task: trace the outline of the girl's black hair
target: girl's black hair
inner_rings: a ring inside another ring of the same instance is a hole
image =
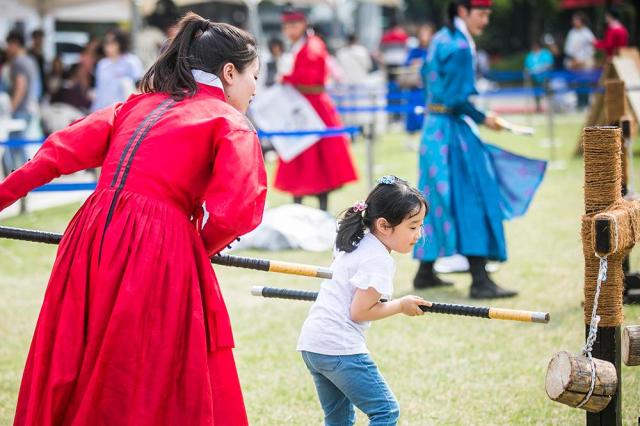
[[[197,69],[220,76],[224,64],[231,63],[240,73],[258,57],[255,38],[247,32],[228,24],[223,23],[211,22],[190,11],[178,23],[179,30],[168,46],[143,77],[140,84],[142,93],[162,92],[171,95],[174,99],[179,100],[187,96],[193,96],[197,90],[197,86],[190,70]]]
[[[393,183],[379,183],[370,193],[365,201],[368,207],[363,211],[357,211],[352,207],[343,212],[339,221],[336,239],[336,248],[341,251],[352,252],[358,245],[364,236],[366,229],[373,230],[374,223],[379,218],[385,218],[391,227],[398,226],[404,219],[418,215],[424,204],[426,210],[425,214],[429,213],[429,207],[422,193],[409,185],[406,181],[393,176]]]

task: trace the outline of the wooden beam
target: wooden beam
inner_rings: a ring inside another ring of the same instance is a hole
[[[597,253],[601,255],[607,255],[626,250],[632,247],[640,241],[640,228],[635,233],[634,223],[640,223],[640,199],[634,201],[630,201],[627,208],[619,208],[595,215],[594,220],[594,247]],[[619,231],[616,237],[616,222],[618,230],[625,230],[625,232]]]

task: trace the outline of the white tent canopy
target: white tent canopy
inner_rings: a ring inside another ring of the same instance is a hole
[[[142,17],[151,14],[155,8],[157,0],[0,0],[0,6],[4,12],[0,17],[0,38],[4,36],[17,20],[25,21],[27,31],[40,27],[45,29],[45,33],[53,33],[55,26],[53,21],[102,23],[111,22],[130,22],[130,27],[134,40],[142,25]],[[362,15],[357,18],[359,27],[366,29],[359,34],[362,42],[371,48],[377,44],[382,29],[372,23],[381,19],[380,13],[374,5],[396,7],[401,6],[403,0],[215,0],[220,3],[243,4],[247,6],[249,17],[248,21],[249,29],[259,40],[263,40],[261,21],[258,15],[258,4],[269,1],[277,4],[292,3],[299,6],[327,5],[333,11],[333,15],[337,16],[338,10],[346,6],[347,10],[354,4],[361,3],[368,7],[361,9]],[[177,6],[186,6],[209,2],[214,0],[174,0]],[[46,50],[52,51],[53,45]]]
[[[52,13],[60,9],[68,10],[71,7],[76,7],[85,8],[89,6],[94,6],[102,4],[109,4],[110,8],[129,9],[134,3],[144,13],[150,12],[153,8],[155,4],[155,0],[116,0],[112,1],[92,0],[20,0],[18,4],[26,8],[30,7],[42,14]],[[297,0],[291,1],[277,0],[273,3],[280,4],[290,2],[296,5],[307,6],[322,3],[334,5],[344,0]],[[400,6],[403,0],[358,0],[364,3],[370,3],[388,6]],[[229,3],[241,3],[257,5],[263,0],[217,0]],[[186,6],[191,4],[202,3],[208,0],[174,0],[178,6]]]

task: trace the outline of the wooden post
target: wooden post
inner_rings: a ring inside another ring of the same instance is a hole
[[[625,364],[629,366],[636,366],[640,365],[640,325],[634,325],[625,327],[623,333],[622,354],[622,358]]]
[[[626,196],[630,193],[634,197],[634,177],[632,138],[632,124],[630,116],[626,115],[628,100],[624,81],[618,78],[605,79],[604,107],[606,120],[608,125],[621,127],[623,137],[621,151],[622,177],[622,195]],[[623,263],[623,270],[625,274],[625,278],[624,301],[631,303],[635,301],[640,301],[640,274],[636,273],[630,273],[630,262],[628,256]]]
[[[614,125],[617,126],[621,117],[625,115],[625,86],[624,82],[618,79],[607,79],[605,82],[605,92],[604,97],[606,122],[610,125]]]
[[[585,262],[585,335],[588,336],[590,319],[594,301],[595,283],[597,279],[599,262],[594,253],[598,244],[594,247],[592,240],[593,233],[598,234],[599,228],[594,225],[594,217],[600,213],[606,213],[608,208],[621,198],[621,133],[619,128],[609,127],[590,127],[584,129],[583,136],[585,172],[585,214],[582,225],[583,247]],[[609,249],[617,248],[618,252],[610,254],[612,250],[603,251],[597,250],[601,253],[608,254],[608,280],[603,284],[597,314],[602,317],[592,354],[594,358],[610,362],[615,366],[617,381],[617,388],[610,403],[601,411],[597,413],[587,412],[586,421],[587,426],[621,425],[620,324],[622,320],[622,283],[623,279],[622,262],[625,256],[621,246],[617,244]]]
[[[634,223],[640,221],[640,202],[624,201],[621,196],[621,130],[616,127],[588,127],[583,130],[585,213],[582,219],[582,242],[585,265],[584,282],[584,314],[585,330],[588,342],[591,319],[597,295],[598,305],[595,313],[600,319],[595,341],[591,347],[591,353],[595,366],[595,390],[581,407],[588,410],[586,420],[588,426],[621,425],[620,325],[623,319],[622,310],[623,276],[622,263],[640,235],[635,235]],[[547,394],[554,400],[576,407],[584,401],[589,391],[581,384],[588,375],[587,383],[591,386],[591,362],[584,355],[573,355],[561,352],[550,362],[546,380]],[[600,275],[600,261],[598,257],[605,258],[608,266],[607,279],[601,283],[599,291],[597,283]]]
[[[605,118],[608,126],[613,126],[620,127],[621,118],[625,115],[625,83],[618,79],[606,79],[605,84],[604,104],[605,108]],[[622,196],[626,195],[628,186],[628,171],[626,147],[623,140],[621,140],[622,182]]]

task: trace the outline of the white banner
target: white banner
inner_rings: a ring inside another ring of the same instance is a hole
[[[326,126],[308,101],[293,87],[289,85],[275,85],[259,93],[251,103],[250,112],[252,120],[259,129],[267,132],[286,131],[325,130]],[[289,162],[315,143],[321,138],[317,135],[294,136],[274,136],[268,138],[283,162]]]

